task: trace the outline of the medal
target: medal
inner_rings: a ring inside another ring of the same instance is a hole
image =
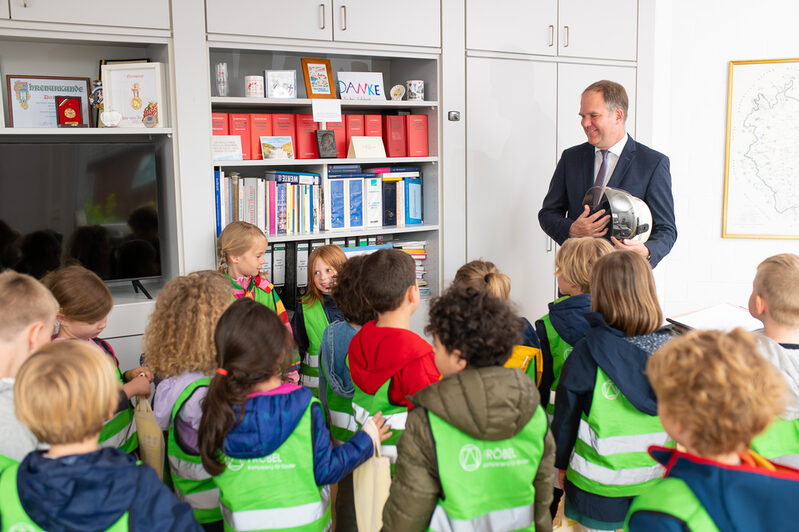
[[[131,107],[135,110],[140,109],[142,105],[142,101],[139,95],[140,91],[140,87],[139,83],[133,83],[132,89],[133,97],[131,101]]]

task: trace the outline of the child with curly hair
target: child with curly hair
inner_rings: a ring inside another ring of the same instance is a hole
[[[212,477],[202,470],[197,435],[202,414],[201,407],[212,375],[216,368],[216,352],[213,336],[217,321],[231,302],[229,282],[221,273],[214,271],[200,271],[169,281],[159,295],[144,336],[144,360],[157,377],[162,379],[157,386],[153,404],[154,414],[161,429],[168,432],[167,455],[174,488],[179,497],[192,505],[196,519],[207,529],[221,528],[221,514]]]

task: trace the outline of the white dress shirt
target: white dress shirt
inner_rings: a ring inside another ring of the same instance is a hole
[[[625,133],[622,139],[608,150],[607,171],[604,182],[599,186],[607,186],[607,184],[611,178],[623,150],[627,142],[629,135]],[[602,161],[602,156],[600,148],[595,148],[594,182],[596,180]]]

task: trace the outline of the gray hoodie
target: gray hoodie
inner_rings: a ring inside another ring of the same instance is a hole
[[[781,373],[785,376],[788,389],[788,398],[786,407],[780,417],[786,420],[794,420],[799,418],[799,350],[789,349],[784,348],[780,344],[768,337],[760,335],[757,340],[760,353],[768,360],[774,364]]]
[[[16,417],[14,409],[14,378],[0,378],[0,455],[20,461],[30,452],[37,449],[38,442],[35,436]]]

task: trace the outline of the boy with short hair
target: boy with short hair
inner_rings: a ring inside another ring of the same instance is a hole
[[[15,378],[20,367],[32,352],[41,345],[50,341],[58,309],[58,304],[50,292],[38,281],[32,277],[9,270],[0,274],[0,455],[19,461],[38,446],[37,438],[17,419],[14,410],[14,386]]]
[[[81,340],[66,340],[47,344],[32,355],[21,367],[15,385],[15,404],[17,417],[42,441],[50,445],[49,451],[31,451],[20,464],[7,465],[0,473],[0,528],[6,530],[77,530],[86,531],[123,530],[182,530],[201,531],[188,504],[178,501],[149,466],[139,466],[134,458],[116,448],[98,449],[98,439],[104,424],[116,408],[120,386],[113,364],[99,348]]]
[[[767,431],[753,440],[752,448],[762,455],[784,465],[799,467],[799,256],[792,254],[779,254],[766,259],[758,266],[749,303],[750,314],[763,323],[763,335],[758,338],[759,352],[781,371],[785,378],[789,392],[787,405]]]
[[[440,376],[435,364],[432,346],[410,330],[410,319],[420,303],[420,294],[416,282],[415,263],[410,255],[396,249],[382,249],[364,258],[362,269],[363,294],[370,306],[377,312],[378,320],[366,322],[349,343],[348,361],[354,386],[353,408],[357,422],[361,425],[379,410],[387,420],[393,436],[382,444],[383,454],[395,462],[397,454],[396,444],[404,428],[407,412],[412,406],[408,398],[424,387],[439,380]]]
[[[555,446],[534,382],[518,370],[503,367],[521,336],[521,322],[507,303],[473,287],[455,285],[432,303],[427,331],[435,337],[435,362],[444,379],[418,392],[411,398],[416,407],[408,416],[405,435],[400,442],[396,473],[383,514],[383,530],[408,532],[426,530],[523,530],[550,531],[553,523],[549,511],[554,473]]]
[[[663,426],[673,440],[684,447],[684,451],[655,446],[649,448],[649,454],[666,468],[665,478],[637,497],[631,505],[624,530],[647,532],[682,530],[788,530],[796,527],[795,503],[799,495],[799,470],[777,465],[748,450],[751,440],[767,426],[784,405],[786,392],[784,380],[777,370],[757,353],[757,346],[753,335],[740,328],[728,333],[717,331],[695,331],[666,343],[649,359],[646,370],[658,400],[658,414]]]

